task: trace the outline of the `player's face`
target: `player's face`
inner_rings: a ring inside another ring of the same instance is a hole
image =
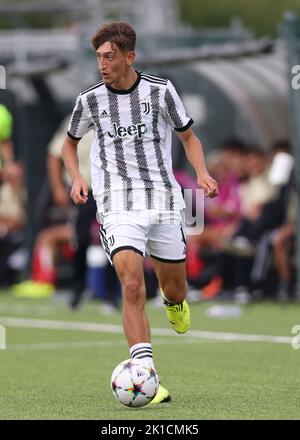
[[[101,74],[105,83],[110,86],[116,88],[125,80],[132,65],[134,60],[134,52],[121,52],[117,46],[109,42],[105,42],[104,44],[99,47],[96,51],[98,62],[98,66]]]

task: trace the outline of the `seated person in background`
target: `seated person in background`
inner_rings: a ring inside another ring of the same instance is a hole
[[[264,230],[271,226],[272,220],[268,211],[269,205],[272,211],[273,203],[278,199],[279,193],[278,187],[271,182],[268,174],[271,156],[264,152],[260,147],[254,146],[248,146],[245,160],[247,173],[247,178],[242,181],[240,185],[241,215],[241,219],[240,224],[233,236],[231,241],[226,246],[226,250],[235,252],[240,255],[253,255],[253,240],[256,241]]]
[[[23,185],[23,169],[20,163],[15,162],[14,147],[12,140],[13,120],[11,113],[4,105],[0,104],[0,263],[0,285],[9,285],[15,282],[16,271],[11,263],[11,257],[16,250],[22,246],[24,239],[23,229],[26,223],[25,209],[24,208],[25,197]]]
[[[14,167],[13,178],[10,173],[2,173],[2,183],[0,186],[0,285],[8,286],[14,283],[19,272],[23,267],[16,267],[12,263],[11,259],[14,253],[24,245],[24,228],[26,224],[25,205],[25,196],[23,184],[23,176],[22,167],[16,164]]]
[[[62,161],[60,149],[65,135],[66,127],[69,121],[69,117],[64,119],[58,130],[53,137],[48,147],[47,167],[53,205],[51,209],[59,208],[59,221],[55,224],[48,225],[41,230],[36,239],[33,255],[31,273],[30,279],[13,287],[16,295],[26,297],[46,297],[54,293],[57,280],[57,263],[59,254],[63,251],[67,258],[71,258],[76,261],[78,254],[81,250],[80,246],[76,246],[76,225],[78,222],[78,208],[71,204],[69,196],[69,178],[65,172]],[[81,163],[85,162],[89,163],[89,148],[91,144],[93,135],[93,131],[89,131],[79,143],[79,150],[84,158]],[[74,275],[75,279],[84,277],[85,259],[82,267],[74,269]],[[87,246],[89,242],[89,229],[90,225],[86,224],[83,229],[87,237]]]
[[[273,250],[274,264],[278,274],[278,288],[274,297],[280,301],[285,301],[289,299],[291,295],[291,286],[293,279],[293,250],[295,242],[296,224],[297,198],[295,194],[293,194],[290,200],[288,210],[287,221],[273,232],[271,236],[271,245]]]
[[[223,247],[223,242],[235,232],[240,222],[241,216],[240,184],[236,177],[231,172],[221,153],[215,153],[214,157],[208,156],[208,166],[211,173],[220,184],[220,191],[217,199],[205,200],[205,221],[206,225],[203,233],[199,236],[200,242],[204,243],[212,249],[219,249]]]
[[[263,206],[268,202],[275,199],[278,194],[277,188],[271,183],[268,177],[268,169],[270,161],[270,157],[259,147],[253,146],[249,146],[246,156],[247,170],[248,179],[242,182],[240,187],[241,207],[241,212],[243,217],[251,221],[257,219],[261,213]]]
[[[272,160],[268,175],[270,182],[278,188],[278,198],[266,205],[263,210],[261,217],[254,223],[252,227],[258,238],[253,269],[251,276],[253,283],[258,286],[258,293],[260,288],[260,295],[265,294],[270,294],[280,301],[284,301],[290,298],[292,291],[294,278],[293,261],[294,247],[298,201],[293,182],[293,176],[292,172],[294,164],[294,159],[290,150],[290,146],[288,141],[280,141],[273,145],[271,154]],[[276,279],[276,284],[270,281]],[[275,268],[276,273],[273,272]]]
[[[222,264],[222,250],[224,245],[232,236],[239,225],[241,216],[240,212],[241,208],[239,187],[245,176],[245,147],[241,141],[234,139],[222,142],[219,149],[208,155],[207,160],[208,169],[211,175],[218,181],[220,190],[217,198],[213,199],[205,199],[205,210],[204,215],[205,227],[200,235],[192,235],[187,238],[188,243],[187,250],[187,271],[189,284],[197,289],[201,289],[201,297],[206,298],[210,298],[220,291],[222,284],[222,277],[220,276]]]
[[[247,164],[249,172],[249,179],[242,185],[241,194],[243,217],[241,223],[232,240],[226,247],[226,251],[232,254],[230,262],[232,288],[241,299],[248,300],[249,292],[264,284],[268,263],[267,259],[271,257],[268,250],[273,238],[275,247],[275,255],[281,271],[282,267],[282,258],[278,258],[278,251],[282,237],[291,234],[290,227],[280,230],[286,220],[288,195],[290,191],[291,166],[294,159],[290,156],[286,179],[281,181],[274,171],[280,149],[286,150],[287,144],[280,146],[276,144],[269,156],[255,148],[250,148],[248,153]],[[272,235],[275,228],[283,233]],[[280,166],[280,175],[282,172],[282,166]]]
[[[229,144],[227,148],[221,149],[210,154],[207,158],[207,165],[209,173],[219,182],[219,194],[217,198],[213,199],[205,200],[205,227],[200,235],[192,235],[188,237],[188,243],[187,250],[188,254],[187,265],[187,271],[190,284],[197,288],[202,288],[204,295],[209,294],[216,293],[221,285],[221,280],[219,275],[220,257],[224,243],[230,239],[236,230],[239,224],[241,216],[240,212],[241,206],[239,188],[240,184],[239,179],[242,174],[243,154],[239,149],[240,145],[233,146]]]
[[[20,173],[20,165],[15,161],[14,147],[12,139],[13,123],[13,119],[12,115],[5,105],[0,104],[0,168],[1,172],[0,181],[1,183],[1,176],[6,175],[4,176],[13,178],[15,175],[18,180]]]

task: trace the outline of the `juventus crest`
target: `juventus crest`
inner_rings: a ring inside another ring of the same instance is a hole
[[[141,103],[142,107],[142,113],[147,115],[148,114],[150,113],[150,102],[148,101],[143,102]]]

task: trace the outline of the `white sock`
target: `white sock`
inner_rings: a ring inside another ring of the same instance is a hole
[[[130,347],[130,354],[132,359],[142,359],[146,361],[149,365],[149,366],[155,370],[157,378],[157,381],[160,383],[158,374],[154,364],[152,351],[152,347],[151,343],[138,343]]]
[[[148,364],[154,369],[155,369],[153,360],[152,347],[151,343],[147,343],[143,342],[142,343],[138,343],[130,347],[130,352],[131,358],[136,359],[141,359],[147,361]]]

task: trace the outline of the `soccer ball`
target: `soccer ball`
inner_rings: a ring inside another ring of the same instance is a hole
[[[157,376],[155,370],[144,361],[137,359],[127,359],[119,364],[114,370],[111,377],[111,387],[114,397],[123,404],[130,407],[139,407],[148,404],[155,396],[158,390],[159,385]]]

